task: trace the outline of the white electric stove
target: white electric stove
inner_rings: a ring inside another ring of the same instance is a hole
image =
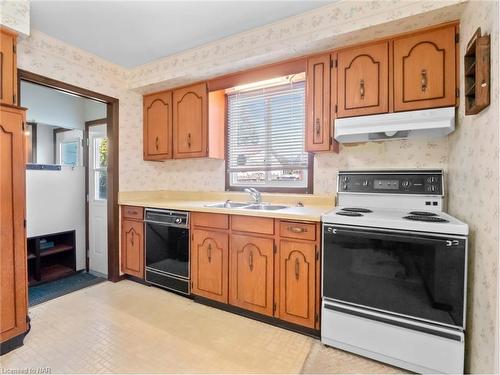
[[[467,245],[468,225],[443,212],[444,198],[444,176],[442,170],[387,170],[383,171],[340,171],[337,180],[337,207],[323,217],[322,324],[321,334],[323,343],[414,371],[425,373],[463,373],[467,266]]]

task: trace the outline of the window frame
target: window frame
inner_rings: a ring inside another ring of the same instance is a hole
[[[272,187],[266,186],[256,187],[260,192],[275,193],[304,194],[313,194],[314,176],[314,153],[307,152],[308,156],[307,171],[307,183],[306,187]],[[224,126],[224,141],[226,146],[225,157],[225,191],[243,191],[247,188],[256,186],[235,186],[231,185],[231,177],[229,169],[229,159],[228,155],[229,145],[228,118],[228,96],[226,93],[224,97],[225,103]]]

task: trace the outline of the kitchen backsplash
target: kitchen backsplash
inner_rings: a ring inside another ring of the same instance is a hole
[[[447,169],[448,159],[448,143],[447,138],[429,140],[394,141],[375,143],[369,143],[352,146],[342,146],[339,154],[327,153],[315,155],[314,172],[314,194],[333,194],[335,190],[335,182],[336,174],[339,169],[396,168],[434,168]],[[154,190],[211,191],[220,191],[225,189],[225,164],[223,160],[192,159],[194,160],[174,160],[163,162],[145,162],[136,168],[132,168],[133,173],[129,175],[125,174],[121,176],[121,191]],[[129,169],[131,164],[127,164]]]

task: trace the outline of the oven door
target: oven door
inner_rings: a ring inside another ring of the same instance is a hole
[[[188,228],[177,227],[168,224],[160,223],[146,222],[146,270],[152,270],[159,273],[164,274],[183,279],[189,279],[189,232]]]
[[[377,230],[331,225],[324,225],[323,264],[323,298],[381,311],[454,327],[465,328],[465,297],[467,240],[463,237],[422,234],[401,231]]]

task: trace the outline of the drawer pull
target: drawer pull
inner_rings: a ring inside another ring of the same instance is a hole
[[[134,246],[134,231],[132,231],[131,234],[131,244],[133,248]]]
[[[297,227],[289,226],[287,229],[291,232],[296,233],[298,234],[307,232],[307,229],[302,227]]]
[[[426,91],[427,87],[428,80],[427,76],[427,72],[426,69],[422,69],[421,72],[421,91],[424,92]]]
[[[360,95],[361,99],[363,99],[364,101],[365,95],[365,83],[364,79],[361,79],[360,82]]]
[[[295,258],[295,276],[296,280],[299,280],[300,267],[299,260],[298,258]]]
[[[155,144],[156,151],[158,151],[159,147],[159,139],[160,138],[156,137]]]
[[[212,248],[210,242],[208,245],[208,249],[207,253],[208,257],[208,262],[211,263],[212,255],[211,257],[211,252]]]
[[[138,212],[134,210],[135,211],[131,211],[129,210],[128,209],[127,214],[132,215],[137,215],[138,213]]]
[[[253,270],[253,253],[254,252],[250,251],[249,256],[249,268],[252,273]]]
[[[189,148],[191,148],[191,133],[188,133],[187,138],[187,143]]]
[[[319,118],[316,118],[315,125],[315,132],[317,136],[320,136],[321,132],[320,122]]]

